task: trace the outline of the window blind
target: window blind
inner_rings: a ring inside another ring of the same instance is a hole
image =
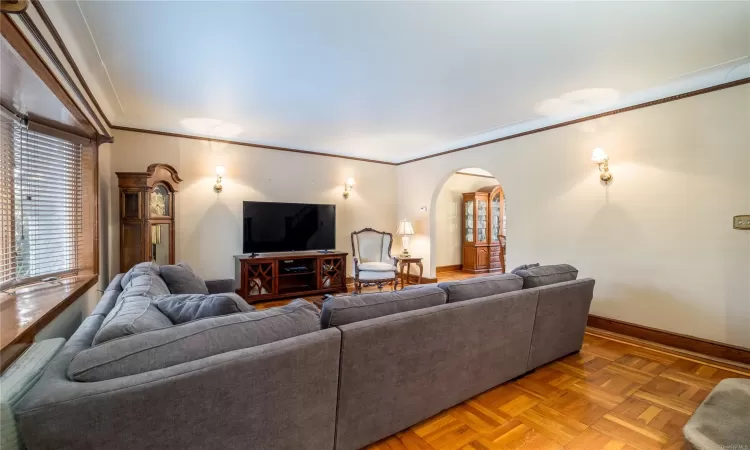
[[[83,186],[82,182],[83,158],[82,145],[30,130],[10,115],[2,114],[2,156],[0,171],[2,186],[0,193],[0,219],[2,223],[2,235],[0,245],[0,287],[4,288],[36,281],[47,277],[75,273],[81,268],[81,254],[83,243]]]

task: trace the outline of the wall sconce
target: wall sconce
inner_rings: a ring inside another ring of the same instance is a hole
[[[607,185],[613,178],[612,174],[609,172],[608,163],[609,157],[606,153],[602,148],[594,148],[592,155],[592,161],[598,164],[600,172],[600,179]]]
[[[213,188],[216,193],[218,193],[222,192],[223,188],[222,184],[222,177],[225,173],[225,167],[222,165],[218,165],[215,167],[216,175],[216,182]]]
[[[352,191],[355,184],[355,180],[350,177],[346,180],[345,184],[345,188],[343,194],[343,196],[345,199],[349,197],[351,191]]]

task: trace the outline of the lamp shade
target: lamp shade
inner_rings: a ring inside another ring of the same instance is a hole
[[[405,219],[404,219],[399,222],[399,226],[397,232],[398,235],[414,235],[415,233],[411,223]]]
[[[608,160],[608,156],[605,151],[601,148],[595,148],[592,153],[592,161],[596,162],[597,163],[602,163]]]

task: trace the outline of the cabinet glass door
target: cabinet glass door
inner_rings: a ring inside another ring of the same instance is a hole
[[[160,265],[166,265],[170,264],[170,224],[151,224],[151,260]]]
[[[477,218],[476,222],[477,234],[477,242],[487,242],[488,207],[487,200],[483,199],[477,199]]]
[[[500,240],[502,221],[502,217],[501,200],[500,193],[496,193],[493,197],[491,201],[491,221],[490,238],[492,243],[498,243]]]
[[[465,209],[464,223],[465,235],[465,242],[474,242],[474,200],[465,201],[464,209]]]

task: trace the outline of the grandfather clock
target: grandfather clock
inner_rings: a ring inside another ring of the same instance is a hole
[[[167,164],[152,164],[143,172],[117,172],[120,195],[120,273],[125,272],[139,262],[154,261],[159,265],[174,264],[175,232],[175,196],[178,184],[182,181],[173,167]]]

